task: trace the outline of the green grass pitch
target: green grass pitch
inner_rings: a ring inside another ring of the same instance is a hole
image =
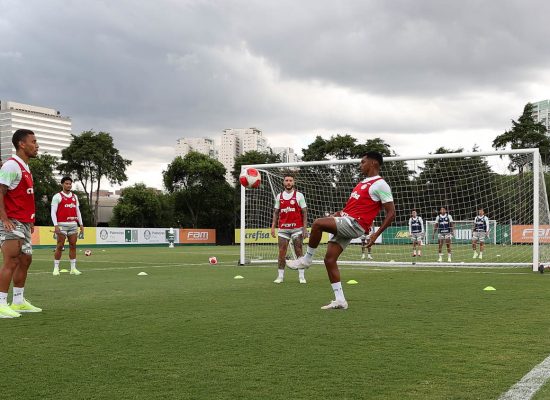
[[[529,268],[446,269],[374,267],[342,267],[343,282],[354,278],[358,285],[343,285],[350,307],[347,311],[323,311],[319,309],[333,297],[323,266],[315,265],[306,272],[307,285],[299,285],[296,272],[287,270],[284,284],[274,285],[275,265],[236,267],[238,247],[125,247],[95,248],[90,258],[79,252],[80,276],[52,276],[52,249],[36,249],[25,295],[44,312],[24,315],[19,319],[0,319],[2,343],[2,398],[9,399],[465,399],[496,399],[550,353],[550,319],[548,315],[550,274],[532,273]],[[209,266],[207,257],[216,256],[221,263]],[[481,290],[490,285],[498,289],[492,293]],[[547,384],[538,397],[550,394]],[[61,268],[69,268],[66,253]],[[243,275],[243,280],[233,280],[234,275]],[[137,276],[143,270],[149,276]]]

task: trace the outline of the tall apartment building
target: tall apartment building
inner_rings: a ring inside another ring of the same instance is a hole
[[[295,153],[293,148],[287,147],[273,147],[272,149],[274,154],[278,155],[282,163],[290,163],[297,162],[300,160],[297,154]]]
[[[542,122],[546,126],[548,134],[550,134],[550,100],[545,100],[534,103],[532,103],[533,107],[533,114],[532,114],[536,122]]]
[[[180,156],[183,157],[192,151],[198,152],[205,155],[215,159],[217,158],[217,150],[213,139],[200,137],[202,138],[181,138],[177,140],[176,149],[176,156]]]
[[[69,117],[61,116],[60,112],[54,109],[30,105],[23,104],[11,101],[0,101],[0,146],[2,163],[16,153],[11,141],[13,133],[18,129],[31,129],[36,135],[39,147],[39,154],[48,153],[61,159],[61,151],[70,145],[71,139],[72,123]]]
[[[262,131],[256,128],[233,128],[223,130],[219,152],[218,159],[224,166],[226,169],[226,180],[233,185],[234,180],[231,174],[235,164],[235,157],[239,156],[245,153],[253,150],[261,152],[268,151],[267,139],[263,136]]]

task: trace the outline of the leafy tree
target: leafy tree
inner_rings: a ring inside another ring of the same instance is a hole
[[[234,204],[233,189],[225,180],[225,168],[220,162],[198,152],[190,152],[184,157],[176,157],[163,173],[163,179],[165,187],[174,197],[174,217],[181,227],[202,228],[213,228],[217,230],[218,237],[221,242],[231,241],[234,226],[233,221]]]
[[[123,159],[118,150],[114,147],[113,140],[110,134],[105,132],[84,131],[78,136],[74,135],[70,145],[62,151],[62,158],[65,162],[59,165],[60,172],[70,175],[81,183],[90,203],[92,202],[92,194],[95,188],[96,195],[94,207],[94,225],[97,221],[98,211],[99,193],[101,185],[101,181],[104,177],[112,184],[121,184],[127,180],[126,171],[126,167],[130,165],[132,161]]]
[[[113,217],[111,221],[111,226],[130,227],[160,227],[172,225],[171,218],[166,214],[167,196],[160,193],[155,189],[146,187],[144,184],[140,183],[123,189],[121,197],[113,210]]]
[[[538,148],[540,152],[543,163],[550,164],[550,139],[547,135],[547,128],[540,122],[536,122],[533,116],[533,104],[527,103],[524,108],[523,113],[517,121],[512,120],[512,128],[495,138],[492,145],[496,149],[505,149],[509,144],[511,149]],[[527,162],[525,157],[521,155],[511,155],[509,168],[512,172],[518,170],[520,174],[523,172]]]
[[[36,225],[48,226],[52,224],[50,213],[51,201],[53,195],[61,190],[61,186],[56,177],[54,172],[57,167],[57,158],[49,154],[45,153],[35,158],[29,160],[29,166],[33,175],[34,183],[34,189],[36,209]]]

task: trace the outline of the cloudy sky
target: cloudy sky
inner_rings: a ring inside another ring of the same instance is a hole
[[[218,139],[225,128],[260,127],[272,146],[292,145],[298,153],[319,135],[352,134],[361,141],[380,136],[400,155],[428,154],[441,145],[451,148],[479,146],[483,150],[490,150],[493,138],[510,127],[510,121],[519,117],[526,103],[550,98],[550,2],[546,0],[507,1],[383,0],[344,1],[306,0],[217,0],[93,1],[75,0],[0,0],[0,99],[54,108],[72,118],[74,134],[90,129],[110,132],[123,156],[134,161],[129,170],[130,183],[143,182],[161,188],[161,171],[173,159],[176,138],[206,136]]]

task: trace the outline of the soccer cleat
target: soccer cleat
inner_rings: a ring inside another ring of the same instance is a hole
[[[294,270],[301,269],[307,269],[312,263],[311,261],[307,261],[304,257],[299,257],[298,259],[294,260],[287,261],[286,264],[289,268]]]
[[[302,284],[306,284],[307,282],[305,278],[299,278],[299,283]]]
[[[361,257],[362,260],[366,259],[365,258],[365,254],[362,254]]]
[[[336,309],[348,309],[348,305],[347,301],[339,302],[341,301],[332,300],[329,304],[321,307],[321,309],[325,310]]]
[[[441,255],[438,259],[438,262],[442,262],[442,257]]]
[[[279,284],[283,282],[283,278],[279,277],[277,278],[273,281],[273,282],[277,284]]]
[[[421,257],[422,256],[421,252],[418,252],[417,256],[418,254],[418,257]]]
[[[412,257],[416,257],[416,253],[412,253]]]
[[[53,276],[58,276],[60,275],[59,268],[54,268],[53,273],[52,271]]]
[[[451,257],[452,256],[448,256],[448,257],[447,261],[450,262],[452,262]]]
[[[475,251],[472,258],[475,259],[479,256],[478,255]]]
[[[373,260],[373,258],[371,254],[368,254],[367,257],[368,260]]]
[[[484,257],[482,257],[482,253],[479,253],[479,258],[480,260]]]
[[[34,306],[28,301],[25,299],[23,299],[23,303],[21,304],[11,304],[10,307],[13,311],[15,311],[19,313],[27,313],[41,312],[42,310],[43,309]]]
[[[4,305],[0,305],[0,318],[16,318],[21,316],[21,314],[20,313],[15,311],[6,304],[2,304]]]
[[[75,268],[73,269],[71,269],[70,274],[71,275],[81,275],[82,273],[78,270]]]

